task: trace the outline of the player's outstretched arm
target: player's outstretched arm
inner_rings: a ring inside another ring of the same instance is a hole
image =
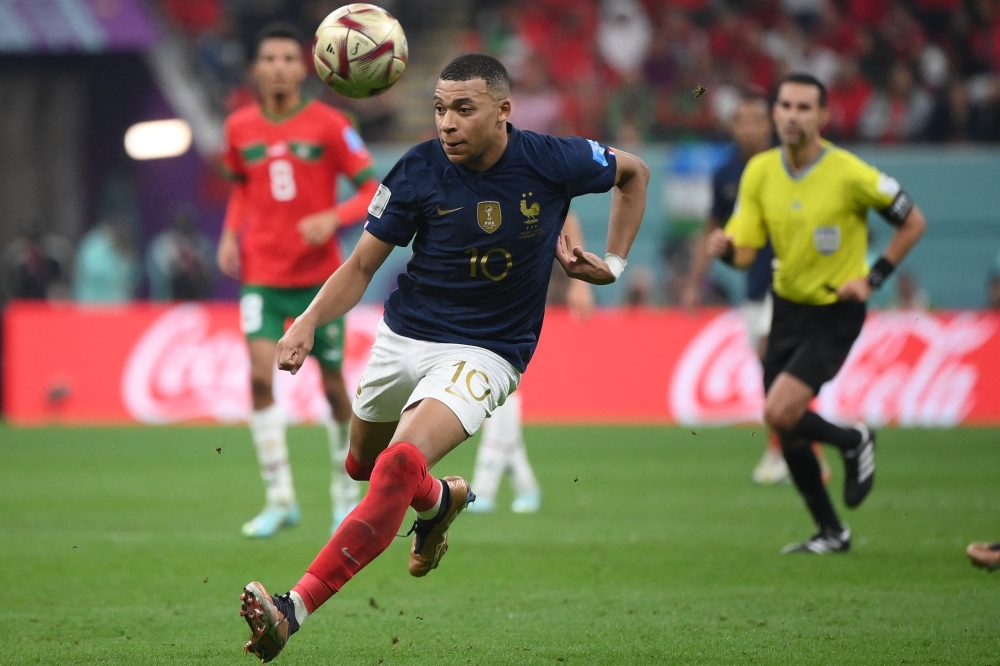
[[[705,242],[705,249],[710,256],[719,258],[737,268],[744,269],[750,266],[756,257],[757,249],[750,247],[733,245],[733,236],[721,228],[715,228],[707,236]]]
[[[926,220],[921,210],[915,204],[906,217],[893,235],[883,255],[889,261],[897,265],[904,259],[912,248],[922,236],[926,228]]]
[[[557,244],[556,257],[569,277],[593,284],[609,284],[615,281],[624,268],[625,260],[638,231],[644,213],[646,193],[650,175],[649,169],[641,159],[628,153],[615,149],[617,169],[615,185],[612,191],[612,201],[607,244],[607,253],[604,260],[578,246],[574,246],[569,236],[563,235]],[[614,262],[616,266],[609,265],[608,260]]]
[[[866,301],[907,255],[924,233],[926,226],[925,217],[917,206],[914,204],[895,232],[882,255],[872,268],[868,277],[850,281],[842,285],[837,291],[838,300]]]
[[[365,220],[368,206],[377,191],[379,183],[374,177],[370,177],[362,182],[356,184],[356,192],[352,197],[335,207],[306,216],[297,225],[299,231],[307,244],[317,246],[327,243],[336,231],[340,228],[356,224]]]
[[[299,316],[277,344],[277,361],[279,369],[297,373],[313,345],[315,329],[319,326],[342,316],[359,303],[374,274],[390,254],[394,246],[379,239],[365,231],[350,257],[326,282],[303,314]]]
[[[685,308],[693,308],[700,304],[701,298],[701,287],[713,257],[707,250],[707,242],[709,234],[714,230],[720,228],[719,222],[714,216],[710,216],[706,221],[704,230],[698,236],[692,250],[691,268],[687,283],[682,294],[681,301]]]
[[[221,272],[228,277],[239,280],[241,276],[240,253],[238,233],[242,226],[246,217],[246,184],[236,182],[230,195],[227,206],[226,215],[217,250],[217,263]]]
[[[631,154],[616,149],[617,171],[615,186],[612,192],[612,201],[606,251],[625,260],[638,232],[645,211],[647,189],[650,178],[649,168],[641,159]]]

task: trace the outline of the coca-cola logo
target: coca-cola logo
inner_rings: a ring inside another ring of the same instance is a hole
[[[150,423],[169,423],[207,418],[227,422],[245,419],[250,413],[249,357],[244,337],[234,321],[213,321],[212,311],[199,304],[183,304],[167,310],[144,331],[128,354],[121,381],[122,399],[131,416],[140,421]],[[319,365],[311,356],[295,376],[275,370],[274,397],[292,421],[319,421],[330,411],[323,391]],[[367,362],[381,310],[377,307],[362,307],[349,315],[343,369],[348,391],[353,391]]]
[[[927,313],[897,312],[878,314],[870,317],[837,378],[822,390],[819,397],[819,409],[826,417],[836,421],[862,420],[877,424],[895,422],[905,426],[954,426],[961,422],[976,404],[979,369],[966,359],[968,355],[982,347],[996,332],[996,322],[992,318],[969,312],[945,320]]]
[[[744,318],[739,311],[729,311],[714,319],[699,331],[683,351],[672,376],[668,394],[668,402],[674,418],[681,424],[727,423],[759,420],[763,409],[762,375],[759,361],[749,346]]]
[[[952,426],[961,422],[975,406],[979,369],[966,357],[986,344],[997,331],[996,319],[969,312],[948,318],[925,313],[889,312],[871,315],[838,376],[821,390],[816,407],[828,419],[845,423],[861,420],[876,424],[894,422],[909,426]],[[732,310],[714,319],[698,333],[684,349],[671,379],[667,398],[673,417],[681,424],[723,423],[759,421],[764,407],[760,363],[749,347],[741,314]]]

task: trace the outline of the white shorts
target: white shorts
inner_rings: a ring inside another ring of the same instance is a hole
[[[478,430],[485,419],[515,391],[520,381],[521,373],[499,355],[477,346],[422,341],[401,336],[390,330],[383,320],[379,323],[370,359],[359,382],[353,409],[358,418],[370,422],[397,422],[408,407],[426,398],[433,398],[447,405],[456,415],[470,436]]]
[[[748,300],[740,307],[743,313],[750,346],[755,354],[760,354],[760,343],[763,338],[769,335],[771,325],[773,309],[773,300],[769,291],[763,300]]]

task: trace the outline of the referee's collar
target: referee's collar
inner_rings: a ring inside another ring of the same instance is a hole
[[[815,167],[829,151],[830,144],[824,140],[822,150],[812,162],[806,166],[797,170],[793,170],[787,162],[786,155],[782,146],[780,150],[782,164],[788,176],[794,180],[799,181],[805,178]]]

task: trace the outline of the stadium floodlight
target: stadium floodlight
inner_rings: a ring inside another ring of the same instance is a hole
[[[192,142],[192,131],[190,125],[182,119],[172,119],[136,123],[129,128],[124,135],[124,143],[127,154],[134,160],[147,160],[174,157],[184,154],[189,149]]]

